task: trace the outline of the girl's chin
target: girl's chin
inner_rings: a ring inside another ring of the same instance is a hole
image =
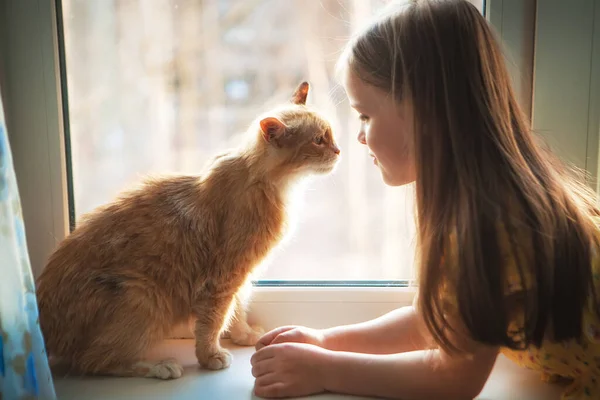
[[[395,187],[410,184],[414,182],[414,178],[409,177],[405,174],[391,174],[386,171],[380,164],[379,166],[380,172],[383,180],[386,185]]]

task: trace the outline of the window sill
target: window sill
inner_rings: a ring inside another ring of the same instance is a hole
[[[164,399],[195,400],[199,399],[228,400],[259,399],[252,395],[253,383],[250,368],[250,358],[254,349],[228,346],[233,352],[234,360],[230,368],[217,372],[199,370],[196,366],[192,339],[169,340],[152,352],[151,357],[157,359],[176,356],[186,368],[184,377],[173,381],[160,381],[152,379],[132,378],[89,377],[81,378],[74,377],[62,378],[55,378],[57,397],[63,400],[79,399],[84,398],[90,400],[111,399],[115,400],[140,398],[149,399]],[[521,369],[502,357],[500,357],[485,388],[478,399],[483,400],[498,400],[515,399],[546,400],[559,399],[562,387],[542,383],[537,373]],[[318,399],[325,400],[359,399],[355,397],[332,395],[321,395]]]
[[[254,287],[249,316],[250,322],[261,326],[267,331],[283,325],[301,325],[316,328],[327,328],[332,326],[345,325],[370,320],[380,316],[399,307],[411,305],[416,291],[416,287],[348,287]]]

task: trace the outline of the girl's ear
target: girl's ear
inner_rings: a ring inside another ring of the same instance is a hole
[[[277,118],[273,117],[266,117],[260,121],[261,134],[266,141],[273,144],[279,146],[278,140],[285,134],[287,128],[285,124]]]
[[[301,105],[305,105],[306,103],[308,93],[309,89],[309,83],[305,81],[298,86],[291,99],[294,104]]]

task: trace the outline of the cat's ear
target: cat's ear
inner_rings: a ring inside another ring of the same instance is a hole
[[[264,139],[268,142],[272,142],[277,143],[277,139],[281,138],[285,133],[287,127],[283,122],[278,119],[274,117],[268,117],[261,120],[260,123],[261,132]]]
[[[306,103],[308,93],[309,89],[309,83],[305,81],[300,84],[295,91],[291,99],[294,104],[301,105],[305,105]]]

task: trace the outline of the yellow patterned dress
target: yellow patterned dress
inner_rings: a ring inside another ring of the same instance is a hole
[[[584,399],[600,399],[600,321],[593,311],[592,298],[584,311],[583,322],[583,335],[580,339],[562,343],[545,341],[539,349],[533,346],[523,351],[518,351],[507,349],[501,349],[502,354],[519,365],[540,372],[543,380],[551,382],[561,378],[566,378],[573,381],[563,393],[561,399],[565,400]],[[509,294],[517,292],[521,289],[516,265],[511,257],[505,257],[508,263],[508,281],[505,290]],[[593,252],[593,276],[595,288],[600,288],[600,262],[597,252]],[[505,236],[504,240],[509,240]]]

